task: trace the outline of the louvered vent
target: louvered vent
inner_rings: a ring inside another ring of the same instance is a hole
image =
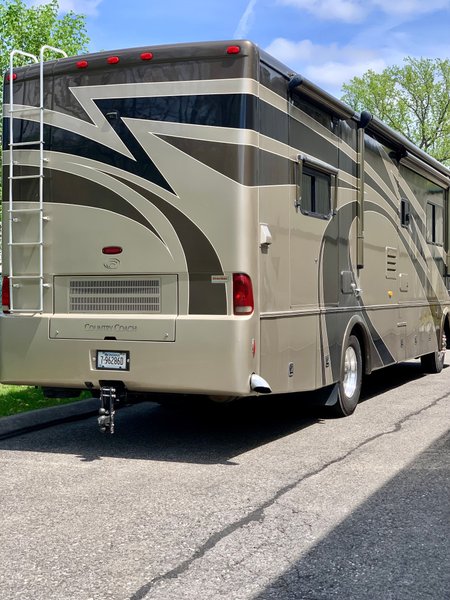
[[[386,279],[397,279],[397,262],[398,252],[397,248],[386,247]]]
[[[75,313],[159,313],[161,309],[160,302],[160,292],[161,288],[160,279],[87,279],[71,280],[69,288],[69,312]]]

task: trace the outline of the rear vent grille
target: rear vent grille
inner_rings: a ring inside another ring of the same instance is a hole
[[[70,281],[69,292],[69,312],[74,313],[159,313],[161,308],[160,301],[160,293],[161,285],[159,279],[128,279],[124,280],[108,279],[80,279]]]

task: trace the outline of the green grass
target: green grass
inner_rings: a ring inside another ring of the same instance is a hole
[[[42,392],[41,388],[9,385],[0,385],[0,417],[7,416],[36,409],[60,405],[79,400],[90,396],[89,392],[83,392],[78,397],[58,399],[59,398],[45,398]]]

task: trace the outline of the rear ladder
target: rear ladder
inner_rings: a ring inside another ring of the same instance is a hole
[[[66,53],[62,50],[45,44],[40,50],[39,60],[35,55],[18,50],[13,50],[10,54],[10,64],[9,75],[10,91],[9,114],[10,123],[9,134],[9,235],[8,243],[9,257],[10,299],[10,312],[33,313],[42,313],[44,302],[44,288],[51,286],[44,282],[44,222],[46,218],[43,211],[44,185],[44,54],[49,50],[67,57]],[[14,106],[14,61],[16,56],[26,57],[40,64],[39,79],[39,107]],[[14,114],[23,115],[18,118],[26,118],[26,114],[31,114],[39,112],[39,139],[26,141],[14,141]],[[38,198],[37,207],[17,207],[17,203],[22,200],[14,198],[14,181],[25,179],[33,179],[38,180]],[[14,167],[21,163],[15,159],[15,151],[39,145],[39,158],[36,174],[26,175],[16,175]],[[38,234],[37,238],[30,241],[14,241],[14,224],[19,223],[26,214],[35,214],[38,220],[37,228]],[[25,247],[32,249],[38,248],[38,271],[30,273],[18,270],[16,266],[19,249]],[[36,298],[38,299],[37,306],[19,306],[19,302],[15,300],[15,292],[27,282],[35,282],[38,287]]]

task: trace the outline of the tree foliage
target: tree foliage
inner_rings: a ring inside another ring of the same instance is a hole
[[[86,16],[78,15],[71,11],[61,16],[59,14],[59,5],[58,0],[52,0],[48,3],[31,6],[27,6],[23,0],[0,0],[0,94],[3,98],[3,75],[9,68],[9,55],[12,49],[18,49],[38,56],[40,49],[43,45],[50,45],[64,50],[69,56],[86,52],[89,41],[86,31]],[[54,57],[50,52],[45,55],[45,59],[60,58],[60,55]],[[22,58],[18,56],[13,66],[20,66]]]
[[[86,32],[86,18],[82,15],[77,15],[71,11],[59,17],[59,5],[58,0],[51,0],[50,2],[29,7],[23,0],[0,0],[0,65],[2,73],[9,67],[9,54],[12,49],[19,49],[37,55],[41,47],[46,44],[64,49],[69,56],[74,55],[87,50],[89,39]]]
[[[361,77],[355,77],[348,83],[343,85],[343,95],[342,100],[358,111],[368,110],[394,129],[398,131],[419,147],[443,163],[450,164],[450,59],[431,59],[406,57],[403,66],[392,66],[379,73],[369,70]]]

